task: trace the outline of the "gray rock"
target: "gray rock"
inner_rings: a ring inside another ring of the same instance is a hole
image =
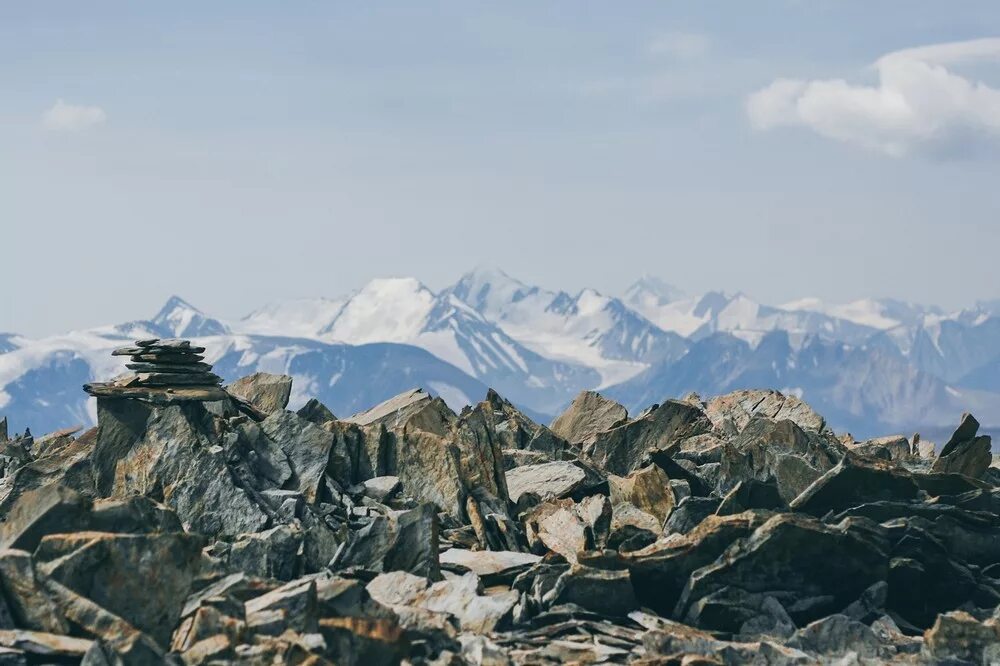
[[[869,626],[840,614],[834,614],[815,621],[797,631],[787,644],[793,647],[812,653],[835,656],[841,656],[851,652],[860,657],[873,658],[879,656],[881,645],[878,638]]]
[[[425,504],[419,508],[378,517],[365,527],[352,534],[336,563],[338,567],[358,566],[377,572],[404,571],[433,580],[440,579],[440,567],[438,557],[438,520],[433,505]]]
[[[281,375],[260,372],[238,379],[225,387],[227,392],[246,400],[259,410],[265,414],[272,414],[285,409],[291,394],[292,378],[287,375]]]
[[[604,570],[578,564],[573,566],[559,577],[553,589],[545,596],[551,604],[571,603],[601,614],[614,617],[623,617],[636,608],[637,604],[628,570]]]
[[[773,480],[783,500],[788,503],[825,472],[835,466],[845,452],[842,444],[831,436],[804,430],[790,420],[776,421],[757,415],[725,446],[720,472],[719,482],[721,492],[728,492],[740,481],[753,479],[764,483]]]
[[[402,486],[398,477],[392,476],[378,476],[363,482],[365,496],[370,497],[380,502],[384,502],[390,497],[399,492]]]
[[[623,425],[628,420],[628,412],[623,406],[612,400],[605,398],[595,391],[585,391],[578,394],[566,411],[552,422],[551,429],[554,434],[569,442],[580,443],[597,434]]]
[[[671,400],[627,423],[593,435],[582,443],[583,453],[600,468],[617,475],[625,475],[643,465],[644,459],[655,451],[664,451],[680,444],[686,439],[712,431],[712,424],[701,410],[687,403]]]
[[[364,426],[379,424],[385,425],[387,430],[393,430],[413,413],[423,407],[425,403],[430,402],[433,398],[422,389],[416,388],[398,395],[383,402],[376,406],[345,419],[346,422]]]
[[[705,412],[711,420],[716,429],[727,434],[736,434],[742,431],[755,416],[759,416],[774,420],[790,420],[803,430],[820,432],[826,429],[825,419],[814,411],[810,406],[794,396],[786,395],[774,390],[741,390],[710,399],[705,406]]]
[[[316,581],[311,577],[306,577],[288,583],[271,591],[247,601],[245,605],[245,612],[248,626],[253,632],[272,635],[280,635],[288,630],[304,633],[317,631],[318,625]]]
[[[336,416],[321,402],[315,398],[310,398],[305,405],[296,412],[300,417],[317,425],[321,425],[327,422],[336,420]]]
[[[181,533],[146,535],[121,535],[93,532],[50,535],[42,539],[34,556],[38,572],[48,579],[62,585],[126,621],[133,627],[148,634],[162,647],[169,646],[171,630],[177,623],[185,600],[199,571],[201,551],[205,541],[198,536]],[[143,563],[156,562],[155,574]]]
[[[291,483],[303,494],[307,502],[314,503],[321,498],[324,480],[327,474],[343,485],[349,485],[351,462],[335,449],[335,437],[328,431],[288,411],[276,411],[268,416],[260,425],[267,437],[278,444],[288,458],[292,473]]]
[[[45,535],[59,532],[72,531],[82,524],[90,509],[91,501],[70,488],[52,484],[26,492],[18,498],[6,515],[4,521],[0,526],[0,548],[9,549],[33,550]]]
[[[970,414],[964,414],[961,423],[952,436],[942,449],[931,468],[933,472],[962,474],[971,478],[980,478],[992,464],[991,441],[990,436],[976,436],[980,423]]]
[[[808,487],[789,504],[792,509],[817,516],[825,515],[828,511],[844,509],[866,503],[884,500],[914,500],[920,491],[911,473],[884,461],[858,458],[850,454]]]
[[[3,598],[7,601],[16,626],[35,631],[68,634],[70,627],[59,609],[52,602],[38,580],[30,553],[20,550],[0,550],[0,586],[3,592]]]
[[[717,613],[705,614],[698,600],[711,595],[715,605],[726,605],[737,590],[765,590],[784,606],[796,624],[812,622],[845,607],[871,585],[888,576],[887,541],[884,532],[874,523],[865,519],[848,519],[837,525],[827,525],[799,514],[779,514],[768,520],[744,540],[733,544],[724,558],[693,573],[688,581],[675,611],[676,616],[694,620],[703,628],[725,631],[737,631],[740,626],[732,623],[738,616]],[[814,565],[818,560],[826,563],[821,568]],[[732,603],[739,605],[739,599],[732,598]]]
[[[227,563],[232,570],[253,576],[287,581],[293,579],[299,572],[299,552],[302,546],[303,537],[302,530],[292,525],[279,525],[262,532],[242,535],[235,540],[228,549]]]
[[[510,500],[516,503],[524,493],[533,493],[543,500],[566,497],[582,486],[587,481],[587,472],[582,466],[569,461],[554,461],[541,464],[523,466],[507,471],[505,476]]]
[[[98,400],[99,427],[93,457],[97,490],[101,496],[124,497],[134,494],[162,496],[164,504],[173,509],[188,530],[213,536],[242,534],[259,531],[270,520],[265,508],[246,489],[237,486],[227,462],[226,452],[216,441],[213,418],[200,403],[185,403],[157,408],[127,399],[103,398]]]

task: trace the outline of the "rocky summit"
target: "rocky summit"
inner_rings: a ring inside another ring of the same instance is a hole
[[[129,357],[129,375],[85,389],[97,399],[97,427],[84,431],[65,430],[41,437],[0,435],[0,658],[2,664],[477,664],[1000,664],[1000,474],[976,419],[967,414],[940,450],[915,436],[858,441],[834,431],[807,403],[774,391],[742,391],[705,400],[696,395],[651,406],[637,415],[596,392],[583,393],[548,429],[491,389],[482,402],[456,413],[440,398],[415,389],[351,416],[338,416],[315,398],[296,412],[288,409],[292,378],[256,372],[223,388],[196,346],[176,340],[144,340],[114,353]]]

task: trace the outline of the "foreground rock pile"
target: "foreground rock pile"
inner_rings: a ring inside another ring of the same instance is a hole
[[[486,664],[639,663],[643,664],[994,663],[1000,659],[1000,476],[974,418],[966,416],[938,458],[927,444],[897,436],[865,441],[835,435],[805,403],[773,391],[743,391],[705,401],[695,396],[654,406],[635,417],[595,393],[582,394],[550,429],[533,422],[495,392],[458,414],[423,391],[411,391],[349,418],[339,418],[315,400],[289,412],[290,377],[258,374],[236,382],[215,401],[112,391],[98,396],[98,427],[79,434],[67,430],[34,440],[4,437],[0,447],[0,663],[176,664]]]

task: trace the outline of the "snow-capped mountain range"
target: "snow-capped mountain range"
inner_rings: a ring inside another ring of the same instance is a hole
[[[709,395],[739,388],[772,387],[801,395],[835,424],[863,436],[899,428],[938,427],[956,422],[961,410],[973,410],[984,424],[1000,426],[1000,304],[993,302],[955,313],[887,299],[867,299],[846,304],[829,304],[809,298],[777,306],[764,305],[743,294],[707,293],[692,299],[656,277],[639,279],[619,298],[587,288],[571,294],[526,284],[497,269],[477,269],[436,293],[414,278],[375,279],[351,295],[270,303],[234,322],[215,318],[173,296],[153,318],[37,339],[0,333],[0,414],[8,416],[12,428],[30,426],[38,432],[93,420],[93,407],[79,388],[83,382],[116,376],[123,366],[109,351],[138,337],[191,337],[208,348],[207,359],[226,380],[260,370],[294,375],[293,403],[316,396],[342,417],[414,386],[423,386],[458,408],[479,400],[490,386],[542,421],[547,421],[583,389],[601,389],[633,410],[694,390]]]

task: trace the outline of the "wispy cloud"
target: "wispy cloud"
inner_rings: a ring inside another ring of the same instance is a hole
[[[1000,145],[1000,90],[955,72],[953,66],[980,61],[1000,63],[1000,37],[932,45],[892,52],[881,57],[873,65],[878,81],[872,85],[853,84],[843,79],[808,80],[779,79],[747,97],[746,108],[751,124],[760,131],[785,126],[805,127],[823,136],[896,157],[914,154],[955,156],[984,141]]]
[[[80,131],[104,123],[107,117],[105,111],[97,106],[76,105],[67,103],[59,98],[52,107],[43,112],[41,120],[45,128],[54,131]]]
[[[711,48],[711,40],[706,34],[692,32],[668,32],[657,36],[646,45],[647,53],[654,56],[665,56],[678,59],[693,59],[705,56]]]

